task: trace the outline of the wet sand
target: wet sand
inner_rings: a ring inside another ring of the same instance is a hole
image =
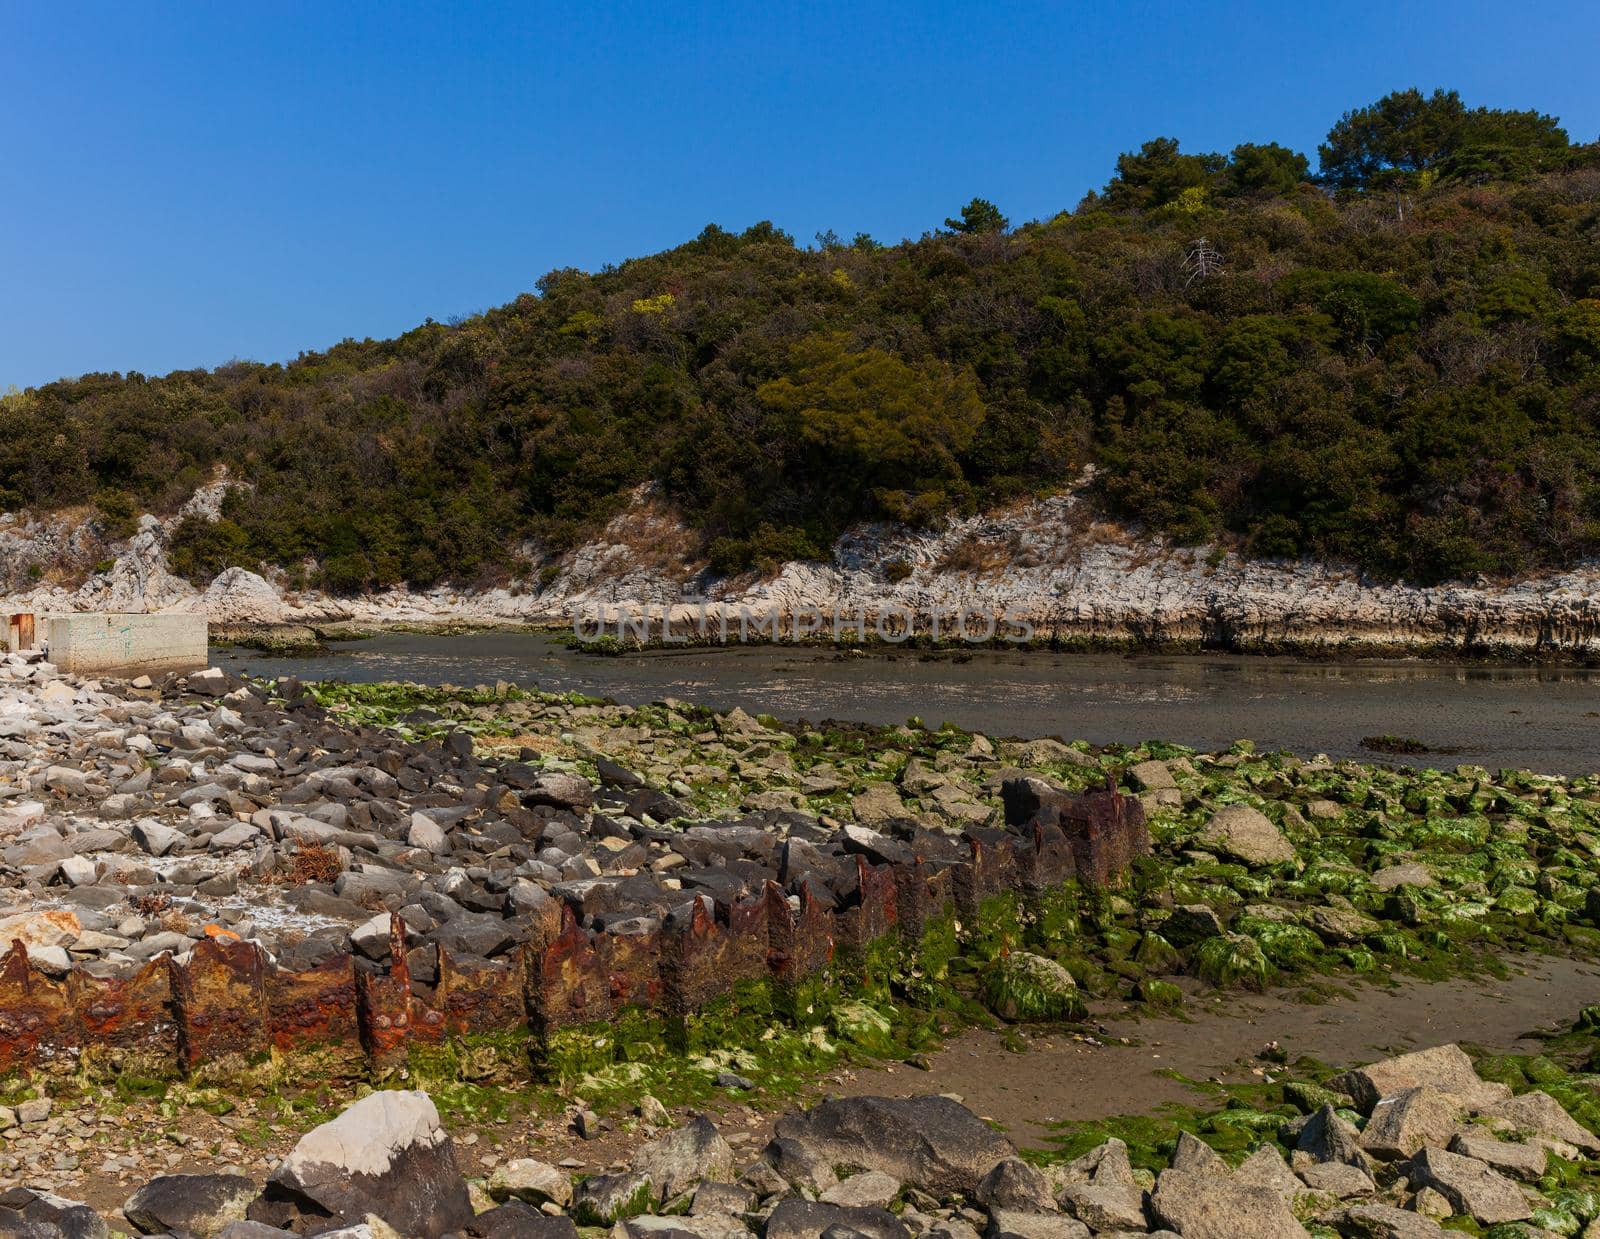
[[[1346,984],[1346,995],[1310,1005],[1293,989],[1262,993],[1196,991],[1187,996],[1186,1015],[1138,1019],[1123,1013],[1105,1020],[1093,1031],[1100,1041],[1126,1037],[1134,1044],[1096,1044],[1061,1031],[1031,1039],[1025,1054],[1005,1049],[1001,1033],[973,1029],[929,1057],[929,1072],[897,1065],[859,1072],[841,1090],[854,1094],[956,1092],[975,1112],[999,1122],[1020,1145],[1042,1144],[1053,1122],[1152,1112],[1165,1103],[1197,1103],[1198,1093],[1164,1071],[1191,1079],[1241,1081],[1251,1078],[1251,1058],[1275,1040],[1293,1061],[1304,1054],[1332,1067],[1345,1067],[1437,1044],[1459,1041],[1495,1053],[1532,1053],[1540,1046],[1532,1034],[1566,1030],[1583,1006],[1600,999],[1600,965],[1562,958],[1526,955],[1504,961],[1514,974],[1503,980],[1458,978],[1434,983],[1405,979],[1395,986]]]

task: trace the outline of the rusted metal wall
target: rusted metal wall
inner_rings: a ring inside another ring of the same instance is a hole
[[[807,888],[793,901],[773,882],[751,900],[730,904],[701,896],[685,924],[644,934],[591,933],[564,910],[561,922],[494,963],[458,960],[441,950],[436,986],[412,983],[402,922],[394,916],[389,970],[369,973],[343,954],[301,973],[278,968],[254,943],[206,939],[183,962],[161,956],[128,977],[106,980],[76,968],[62,981],[34,969],[20,941],[0,958],[0,1071],[91,1068],[194,1075],[306,1052],[355,1072],[385,1073],[404,1064],[412,1046],[436,1044],[448,1036],[522,1029],[538,1036],[610,1018],[631,1005],[672,1017],[691,1014],[745,981],[764,979],[789,986],[825,970],[838,949],[858,949],[893,934],[915,944],[929,924],[954,910],[969,914],[986,898],[1010,891],[1036,896],[1075,878],[1091,885],[1113,881],[1149,844],[1139,801],[1110,790],[1054,799],[1011,828],[968,832],[969,859],[951,863],[858,864],[854,889],[830,911]]]

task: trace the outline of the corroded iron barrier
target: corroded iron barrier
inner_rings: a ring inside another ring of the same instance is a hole
[[[1091,889],[1113,881],[1150,845],[1141,804],[1111,788],[1075,796],[1031,779],[1007,786],[1006,826],[965,832],[966,859],[875,864],[857,855],[855,881],[832,909],[821,904],[803,882],[796,900],[770,880],[758,896],[734,904],[696,896],[689,916],[642,934],[587,931],[567,906],[508,954],[493,961],[458,959],[440,947],[436,985],[415,983],[409,973],[404,926],[392,917],[390,967],[381,972],[343,952],[304,972],[279,967],[253,942],[206,938],[184,960],[162,955],[130,974],[103,979],[78,966],[58,980],[33,967],[20,941],[0,958],[0,1074],[33,1069],[125,1072],[147,1077],[228,1075],[303,1053],[317,1055],[318,1069],[383,1075],[405,1064],[413,1050],[470,1034],[531,1033],[531,1066],[537,1067],[541,1037],[613,1018],[630,1007],[669,1017],[690,1014],[749,980],[792,986],[825,970],[838,951],[859,951],[885,940],[917,944],[928,927],[946,916],[975,917],[985,900],[1008,893],[1034,899],[1075,881]]]

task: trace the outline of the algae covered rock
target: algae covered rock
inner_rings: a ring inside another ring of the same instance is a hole
[[[1055,961],[1027,952],[1011,952],[997,958],[986,971],[983,978],[983,987],[986,1004],[995,1014],[1008,1021],[1063,1021],[1083,1018],[1086,1009],[1074,979],[1067,969]]]
[[[596,1175],[579,1183],[573,1199],[571,1214],[581,1225],[609,1225],[623,1219],[649,1213],[655,1195],[649,1176],[634,1172]]]
[[[894,1026],[886,1015],[866,1002],[858,1000],[843,1000],[833,1004],[829,1012],[830,1022],[836,1034],[868,1048],[888,1046]]]
[[[1235,984],[1264,986],[1272,975],[1272,967],[1256,940],[1244,934],[1230,933],[1201,942],[1195,950],[1195,966],[1200,976],[1212,984],[1220,987]]]

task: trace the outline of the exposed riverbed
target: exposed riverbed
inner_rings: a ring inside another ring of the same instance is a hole
[[[557,636],[490,632],[446,636],[391,634],[334,645],[328,654],[303,658],[268,657],[248,650],[216,649],[213,657],[228,670],[319,679],[470,684],[504,681],[555,691],[575,689],[635,705],[668,695],[722,709],[737,706],[786,718],[839,718],[891,724],[916,715],[932,726],[946,719],[994,735],[1057,735],[1103,743],[1160,738],[1211,751],[1246,737],[1263,747],[1370,760],[1404,760],[1447,767],[1460,763],[1576,774],[1600,770],[1600,671],[1577,668],[1371,661],[1331,662],[1259,657],[1054,654],[1037,651],[927,656],[912,651],[850,658],[828,650],[758,647],[598,657],[567,650]],[[1362,737],[1387,734],[1418,738],[1435,751],[1417,757],[1391,758],[1361,749]]]

